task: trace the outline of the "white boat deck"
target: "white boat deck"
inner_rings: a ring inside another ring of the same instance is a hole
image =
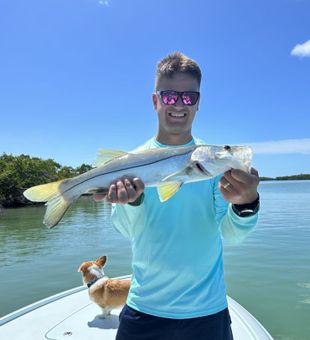
[[[111,315],[105,319],[100,318],[101,309],[97,305],[90,301],[86,287],[80,287],[64,292],[40,301],[8,315],[0,319],[0,340],[40,340],[44,339],[55,340],[65,339],[84,340],[114,340],[118,325],[118,316],[121,309],[117,309],[113,310]],[[268,340],[273,339],[260,323],[246,310],[231,298],[228,298],[229,307],[232,321],[232,327],[235,340]]]

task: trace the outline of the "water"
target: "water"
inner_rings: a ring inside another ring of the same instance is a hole
[[[310,339],[310,181],[293,181],[291,182],[265,182],[260,185],[261,201],[261,212],[258,225],[254,232],[240,245],[234,247],[230,246],[225,246],[225,264],[228,293],[254,315],[271,333],[277,339],[285,340]]]
[[[310,339],[310,181],[294,181],[290,182],[264,182],[260,184],[261,204],[261,212],[258,226],[242,244],[234,246],[226,244],[224,258],[228,294],[247,309],[268,329],[275,339],[286,340],[303,340]],[[91,198],[83,197],[66,215],[59,226],[51,230],[46,229],[42,224],[44,208],[40,207],[1,210],[0,218],[0,316],[8,313],[44,297],[81,285],[81,275],[76,271],[82,262],[96,258],[102,255],[108,255],[106,273],[110,276],[124,275],[131,272],[131,252],[129,242],[113,229],[108,220],[106,208],[102,203],[94,203]]]

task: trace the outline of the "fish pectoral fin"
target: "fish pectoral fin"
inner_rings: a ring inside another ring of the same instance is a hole
[[[102,149],[98,151],[97,158],[93,165],[94,167],[98,167],[109,162],[114,159],[124,155],[128,153],[123,151],[118,150]]]
[[[171,198],[173,195],[177,193],[181,186],[182,186],[183,182],[169,182],[162,184],[157,188],[159,197],[161,202],[164,202]]]
[[[173,183],[180,183],[172,180],[170,182],[169,179],[169,178],[173,179],[171,178],[175,177],[179,175],[181,175],[185,172],[184,171],[180,171],[170,174],[161,180],[164,182],[168,182],[169,181],[169,183],[175,182]]]

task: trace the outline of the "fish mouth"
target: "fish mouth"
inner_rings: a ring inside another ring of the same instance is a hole
[[[202,163],[196,162],[194,165],[197,170],[202,174],[208,176],[210,176],[210,172],[201,164]]]

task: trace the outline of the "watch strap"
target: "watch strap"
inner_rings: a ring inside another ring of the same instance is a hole
[[[136,201],[128,203],[129,205],[134,206],[138,206],[142,204],[144,200],[144,191],[137,199]]]
[[[260,204],[260,200],[259,193],[256,199],[256,200],[251,203],[239,205],[237,204],[232,204],[232,209],[238,216],[243,217],[248,217],[254,215],[258,212]]]

